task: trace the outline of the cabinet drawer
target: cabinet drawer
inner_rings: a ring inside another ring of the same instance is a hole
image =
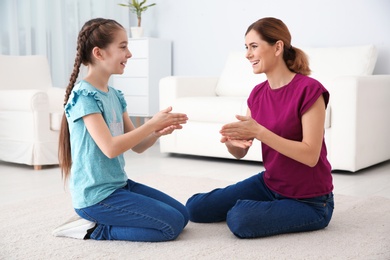
[[[140,77],[147,77],[148,75],[148,60],[146,59],[129,59],[126,66],[123,75],[122,73],[123,76]]]
[[[132,78],[116,76],[113,79],[113,86],[117,89],[121,90],[124,94],[124,95],[139,96],[147,96],[148,94],[148,79],[146,78]]]
[[[129,96],[125,96],[125,99],[127,103],[127,111],[130,116],[134,115],[139,116],[149,116],[148,113],[149,113],[148,108],[148,97],[139,97]]]
[[[148,97],[134,97],[126,96],[125,99],[126,99],[127,107],[127,112],[130,116],[134,115],[139,116],[148,116],[149,112],[149,110]]]
[[[128,46],[128,48],[132,54],[132,57],[135,58],[148,58],[148,40],[144,39],[146,40],[130,40]]]

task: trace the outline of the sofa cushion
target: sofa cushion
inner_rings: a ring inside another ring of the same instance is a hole
[[[377,58],[377,51],[374,45],[368,45],[364,46],[345,47],[331,48],[301,48],[308,55],[310,67],[312,71],[311,76],[319,80],[330,80],[342,76],[358,76],[371,75],[373,72]]]
[[[184,97],[175,100],[173,106],[174,110],[180,112],[180,111],[186,113],[190,121],[206,122],[219,123],[227,123],[231,122],[236,121],[235,115],[246,115],[247,107],[247,97]]]
[[[232,96],[234,97],[239,96],[244,97],[248,97],[252,89],[258,84],[266,80],[265,74],[254,74],[250,63],[245,56],[246,51],[241,51],[239,52],[231,52],[228,56],[225,66],[221,74],[216,87],[216,94],[219,96]]]

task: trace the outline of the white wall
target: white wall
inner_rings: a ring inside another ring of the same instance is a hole
[[[213,76],[219,75],[229,51],[244,50],[244,33],[250,24],[260,18],[268,16],[276,17],[284,21],[289,28],[292,35],[292,44],[297,47],[347,46],[354,45],[375,44],[380,52],[374,74],[390,74],[390,0],[330,0],[326,1],[310,0],[212,0],[148,0],[148,3],[157,3],[157,5],[149,9],[143,16],[143,25],[146,36],[168,39],[173,42],[173,75]]]

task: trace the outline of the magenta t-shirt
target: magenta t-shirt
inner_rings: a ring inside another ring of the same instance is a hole
[[[329,99],[329,92],[317,80],[297,73],[290,83],[278,89],[274,90],[270,88],[268,80],[256,86],[252,91],[248,99],[248,106],[251,112],[252,118],[265,127],[276,134],[289,140],[302,141],[303,135],[301,121],[302,116],[315,102],[322,94],[327,106]],[[262,149],[263,163],[265,168],[264,179],[267,186],[275,192],[281,195],[292,198],[307,198],[320,196],[330,193],[333,189],[331,170],[331,166],[327,158],[327,152],[324,139],[323,141],[319,161],[315,167],[310,167],[283,155],[266,145],[262,143]]]

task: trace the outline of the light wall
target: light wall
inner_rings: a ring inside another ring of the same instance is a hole
[[[173,42],[173,75],[213,76],[219,75],[229,51],[244,50],[244,34],[247,27],[253,22],[260,18],[268,16],[276,17],[284,21],[289,28],[292,35],[292,44],[297,47],[351,46],[356,45],[375,44],[379,52],[378,59],[374,74],[390,74],[390,0],[330,0],[326,1],[312,0],[269,0],[198,0],[194,1],[184,0],[148,0],[148,3],[158,3],[143,15],[143,25],[146,36],[168,39]],[[131,18],[130,22],[135,23],[135,18]]]

